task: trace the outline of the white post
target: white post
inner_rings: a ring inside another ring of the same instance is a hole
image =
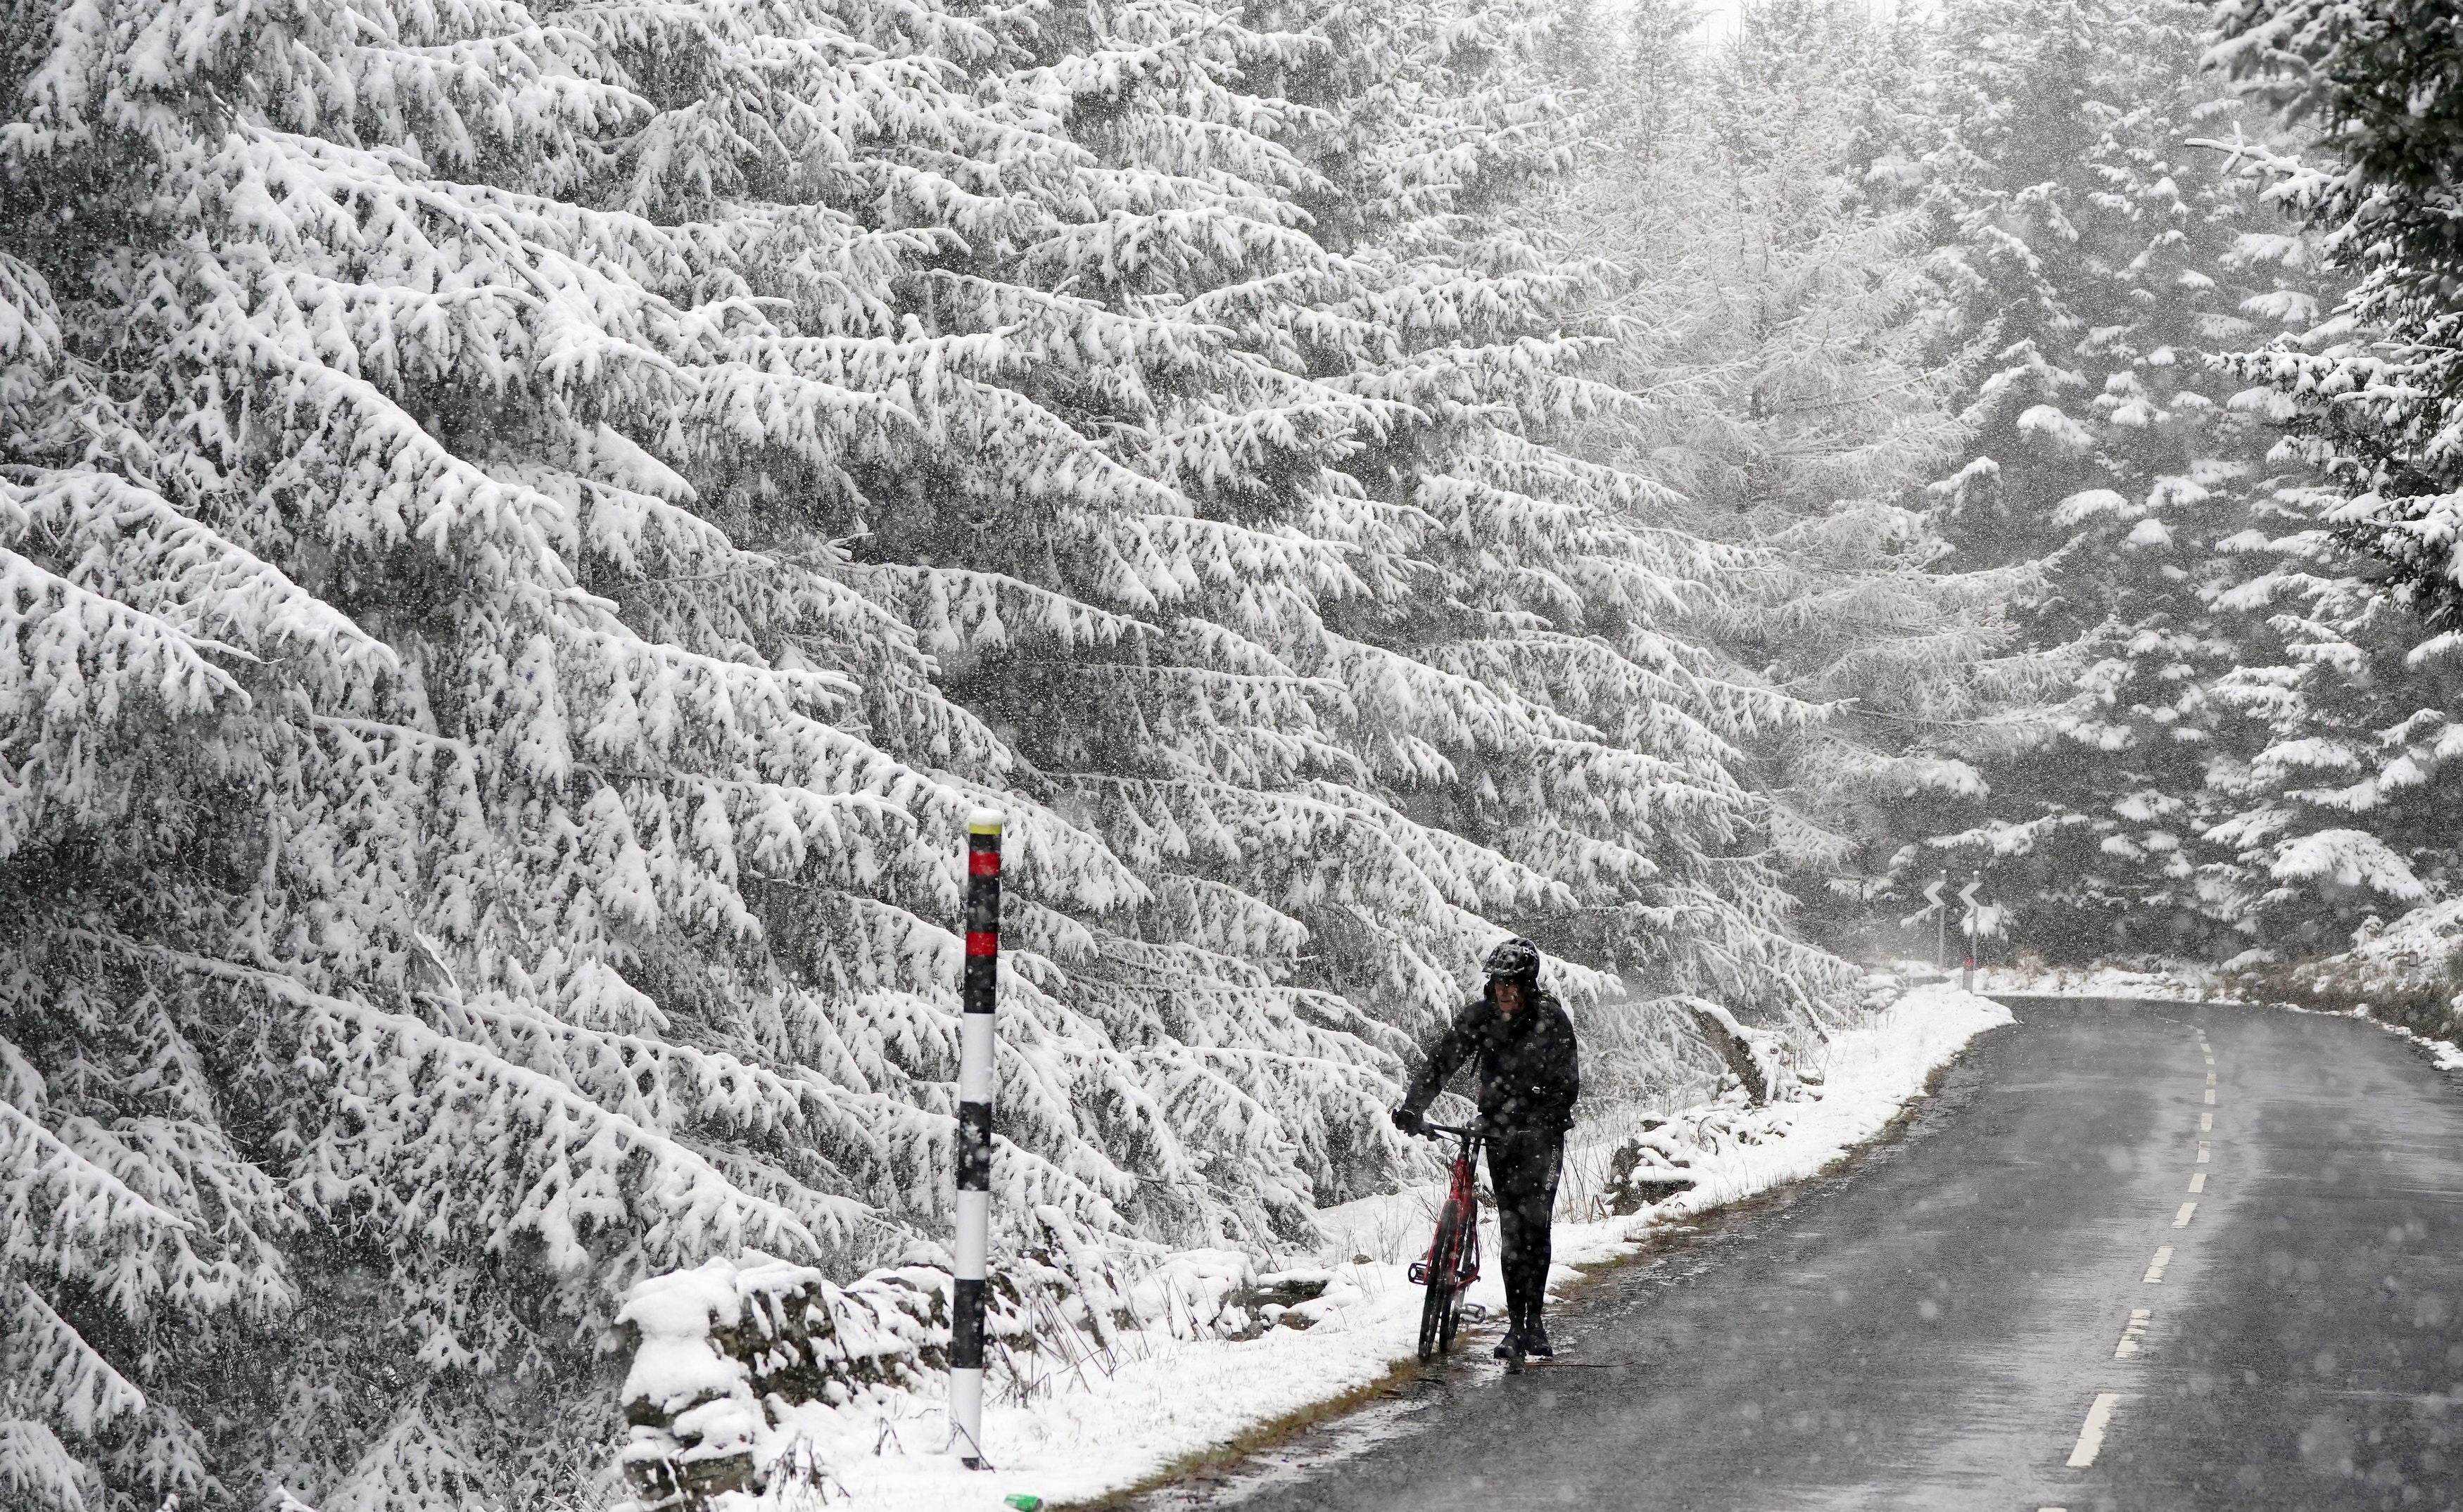
[[[1940,967],[1946,971],[1948,966],[1947,944],[1947,900],[1943,899],[1940,903],[1937,924],[1937,957]],[[1950,875],[1949,869],[1944,867],[1939,883],[1946,888]]]
[[[978,809],[970,815],[958,1096],[956,1200],[949,1391],[952,1447],[969,1469],[989,1468],[982,1447],[983,1370],[993,1087],[994,1010],[997,965],[1003,814],[995,809]]]
[[[1981,885],[1980,867],[1973,874],[1970,884],[1961,891],[1960,896],[1965,908],[1962,924],[1966,946],[1962,975],[1962,990],[1973,993],[1973,988],[1976,955],[1979,934],[1980,906],[1974,897]]]

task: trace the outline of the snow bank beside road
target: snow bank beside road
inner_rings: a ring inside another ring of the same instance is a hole
[[[2188,1001],[2231,1001],[2235,997],[2215,967],[2185,964],[2150,970],[2103,965],[2089,968],[2047,967],[2031,970],[2003,966],[1979,969],[1974,976],[1978,994],[2038,995],[2086,998]]]
[[[2243,996],[2328,1012],[2358,1012],[2437,1044],[2463,1037],[2463,899],[2421,907],[2384,927],[2372,922],[2357,933],[2352,949],[2307,962],[2253,968],[2233,978],[2233,984]]]
[[[2424,1035],[2402,1025],[2373,1019],[2364,1010],[2355,1009],[2349,1016],[2365,1018],[2420,1048],[2441,1071],[2463,1073],[2463,1047],[2452,1042]]]
[[[2418,908],[2384,928],[2367,931],[2352,949],[2307,962],[2233,968],[2190,964],[2150,971],[2118,967],[1979,970],[1975,976],[1978,992],[2092,999],[2142,999],[2278,1006],[2295,1011],[2361,1018],[2416,1045],[2443,1070],[2463,1072],[2463,900]]]
[[[967,1473],[941,1450],[948,1433],[939,1404],[914,1398],[886,1415],[807,1406],[786,1427],[827,1472],[832,1505],[843,1489],[856,1512],[1004,1512],[1003,1497],[1023,1492],[1050,1502],[1085,1500],[1144,1480],[1177,1461],[1233,1441],[1244,1432],[1373,1383],[1413,1353],[1421,1292],[1405,1279],[1405,1264],[1425,1242],[1436,1187],[1350,1204],[1322,1216],[1335,1248],[1320,1266],[1328,1282],[1311,1328],[1274,1328],[1251,1341],[1176,1339],[1135,1329],[1104,1359],[1086,1358],[1031,1400],[988,1405],[985,1446],[995,1471]],[[1679,1114],[1669,1125],[1689,1127],[1689,1172],[1699,1185],[1635,1216],[1561,1220],[1556,1229],[1557,1285],[1629,1252],[1652,1228],[1813,1174],[1881,1131],[1975,1034],[2012,1021],[2006,1008],[1944,985],[1919,988],[1829,1045],[1820,1085],[1798,1100],[1755,1109],[1736,1099]],[[726,1500],[745,1511],[817,1503],[809,1485]],[[1493,1260],[1472,1299],[1501,1312],[1503,1296]],[[1597,1141],[1575,1150],[1574,1160],[1603,1158]],[[1483,1329],[1471,1346],[1483,1357],[1489,1334]]]
[[[2008,1008],[1946,984],[1915,988],[1864,1027],[1842,1034],[1830,1046],[1818,1098],[1756,1110],[1774,1122],[1771,1138],[1738,1147],[1706,1166],[1700,1187],[1653,1207],[1648,1217],[1657,1221],[1699,1212],[1817,1173],[1841,1154],[1877,1135],[1923,1088],[1932,1072],[1952,1060],[1977,1033],[2014,1022]]]

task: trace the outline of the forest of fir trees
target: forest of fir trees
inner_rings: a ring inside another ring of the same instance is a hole
[[[2087,0],[2025,6],[1982,0],[1947,11],[1936,93],[1909,201],[1930,216],[1959,327],[1997,348],[1955,400],[1977,429],[1960,466],[1933,485],[1952,567],[2036,564],[2045,586],[2013,604],[2026,642],[2079,668],[2047,737],[1988,763],[1973,826],[1935,838],[2021,901],[2029,941],[2054,959],[2135,958],[2264,966],[2333,952],[2449,887],[2457,875],[2452,829],[2455,681],[2418,609],[2345,519],[2335,458],[2302,434],[2296,371],[2348,352],[2378,318],[2353,294],[2348,257],[2292,214],[2267,164],[2327,150],[2229,75],[2209,11]]]
[[[603,1481],[614,1440],[612,1315],[636,1280],[755,1248],[838,1276],[947,1258],[963,819],[987,803],[1010,819],[994,1182],[1007,1242],[1292,1249],[1315,1239],[1315,1211],[1426,1174],[1384,1119],[1406,1063],[1508,931],[1538,940],[1584,1035],[1586,1116],[1714,1076],[1684,1008],[1709,1002],[1803,1046],[1854,1020],[1861,972],[1938,866],[1985,864],[2036,948],[2064,959],[2322,951],[2449,885],[2447,622],[2452,575],[2370,508],[2444,519],[2430,418],[2336,407],[2356,366],[2439,360],[2410,319],[2420,248],[2363,246],[2365,181],[2315,166],[2365,114],[2328,87],[2337,21],[2245,0],[2219,54],[2209,12],[2158,0],[1955,1],[1926,16],[1771,0],[1712,30],[1668,0],[1614,10],[1517,0],[424,5],[61,0],[17,8],[0,50],[0,897],[15,926],[0,983],[0,1482],[11,1504],[58,1508],[555,1506]]]

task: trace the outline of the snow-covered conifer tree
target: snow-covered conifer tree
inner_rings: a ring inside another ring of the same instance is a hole
[[[1422,645],[1417,657],[1542,716],[1536,732],[1493,751],[1465,751],[1459,827],[1556,880],[1571,896],[1528,916],[1530,932],[1625,979],[1640,1003],[1599,1021],[1612,1034],[1650,1022],[1649,1001],[1662,994],[1712,995],[1780,1019],[1819,1018],[1842,981],[1839,964],[1789,938],[1786,899],[1764,857],[1767,808],[1739,779],[1743,741],[1796,716],[1791,701],[1733,680],[1678,625],[1758,564],[1754,552],[1688,533],[1668,490],[1642,475],[1580,460],[1555,445],[1586,419],[1632,407],[1632,397],[1593,375],[1610,328],[1597,318],[1608,269],[1493,209],[1558,172],[1570,147],[1545,96],[1500,62],[1513,57],[1532,18],[1503,8],[1482,13],[1478,32],[1409,7],[1383,11],[1350,118],[1378,129],[1380,151],[1343,153],[1359,227],[1347,235],[1390,270],[1385,285],[1346,307],[1384,338],[1367,383],[1412,402],[1415,417],[1348,466],[1374,497],[1410,481],[1409,504],[1443,531],[1423,538],[1453,623],[1420,613],[1391,621],[1382,636]],[[1482,409],[1512,417],[1508,426],[1482,423]]]
[[[1529,18],[1466,4],[1272,16],[1163,0],[1108,8],[287,5],[57,4],[20,15],[1,62],[0,600],[0,890],[20,926],[0,984],[0,1353],[23,1387],[0,1405],[0,1480],[47,1504],[526,1505],[599,1467],[613,1424],[593,1367],[630,1280],[752,1246],[848,1273],[934,1242],[948,1206],[961,819],[988,800],[1013,816],[995,1183],[1013,1221],[1260,1247],[1391,1172],[1399,1150],[1380,1120],[1403,1050],[1503,928],[1530,928],[1570,952],[1569,986],[1603,998],[1622,977],[1779,1013],[1819,1014],[1843,971],[1790,939],[1735,752],[1785,702],[1720,680],[1671,627],[1739,551],[1666,528],[1651,486],[1548,449],[1548,431],[1619,397],[1578,375],[1590,339],[1556,335],[1597,277],[1537,237],[1478,223],[1562,159],[1554,106],[1503,76]]]
[[[2308,251],[2341,281],[2286,315],[2296,329],[2238,356],[2234,368],[2272,389],[2249,394],[2292,429],[2298,457],[2313,469],[2281,566],[2241,592],[2271,614],[2288,647],[2284,665],[2234,673],[2225,694],[2278,737],[2233,781],[2246,810],[2229,822],[2250,852],[2270,860],[2245,885],[2278,905],[2323,892],[2338,906],[2309,913],[2296,945],[2338,944],[2330,926],[2455,885],[2463,866],[2442,818],[2452,810],[2463,729],[2454,720],[2457,580],[2452,547],[2455,474],[2452,194],[2443,186],[2452,130],[2441,101],[2450,91],[2453,37],[2399,8],[2247,0],[2218,8],[2223,40],[2210,56],[2307,140],[2253,132],[2222,141],[2270,180],[2266,197],[2300,218],[2313,233]]]
[[[1192,1174],[1147,1069],[1059,987],[1061,963],[1101,950],[1081,923],[1151,896],[1116,855],[1025,793],[1011,743],[939,694],[932,653],[846,546],[902,458],[996,454],[1051,481],[1040,503],[1111,499],[1131,474],[1011,382],[1033,356],[992,335],[928,330],[929,263],[1040,211],[1003,186],[1074,152],[953,85],[948,62],[994,51],[982,30],[929,11],[281,8],[230,13],[138,4],[111,19],[75,5],[11,35],[7,158],[8,447],[7,879],[24,932],[6,983],[11,1252],[6,1347],[41,1390],[14,1399],[10,1474],[65,1505],[109,1496],[405,1507],[567,1480],[600,1463],[588,1359],[629,1278],[750,1244],[856,1266],[933,1231],[949,1159],[959,820],[991,794],[1014,808],[1014,969],[997,1174],[1013,1209],[1048,1203],[1100,1227],[1129,1223],[1148,1178]],[[1295,1146],[1260,1116],[1227,1139],[1219,1209],[1305,1212]],[[1018,627],[1063,646],[1108,643],[1118,620],[1049,602]],[[1246,986],[1257,968],[1233,961],[1184,978]]]
[[[1618,374],[1648,402],[1593,429],[1602,454],[1660,478],[1687,501],[1680,517],[1695,532],[1757,548],[1756,567],[1698,606],[1685,631],[1719,647],[1737,680],[1769,689],[1799,711],[1755,743],[1760,782],[1773,795],[1774,841],[1814,900],[1839,897],[1840,925],[1855,918],[1853,874],[1884,871],[1895,841],[1879,817],[1883,806],[1918,791],[1975,791],[1981,784],[1960,753],[2009,716],[2038,672],[2012,645],[2001,604],[2025,583],[2025,570],[1934,571],[1945,547],[1906,501],[1965,437],[1947,405],[1961,373],[1919,213],[1877,205],[1871,183],[1907,175],[1901,118],[1923,61],[1918,35],[1831,6],[1780,2],[1747,8],[1734,33],[1703,47],[1689,71],[1648,70],[1635,86],[1664,98],[1635,101],[1627,135],[1563,195],[1564,215],[1587,244],[1629,269]]]
[[[1025,738],[1038,767],[1137,870],[1206,902],[1146,920],[1151,944],[1228,917],[1246,938],[1310,941],[1298,987],[1335,990],[1375,1024],[1422,1033],[1450,1005],[1468,965],[1501,928],[1585,914],[1601,939],[1578,957],[1595,969],[1646,937],[1706,991],[1734,985],[1748,1002],[1783,1000],[1794,970],[1708,966],[1689,920],[1655,916],[1646,934],[1602,924],[1594,888],[1626,821],[1550,801],[1565,779],[1530,767],[1554,746],[1589,790],[1638,805],[1668,769],[1592,751],[1600,725],[1530,693],[1536,678],[1494,645],[1436,652],[1500,585],[1455,582],[1462,539],[1482,536],[1475,575],[1503,570],[1554,589],[1549,613],[1616,621],[1624,609],[1582,602],[1591,584],[1655,583],[1654,613],[1683,591],[1667,564],[1690,546],[1577,508],[1553,511],[1569,529],[1534,529],[1539,488],[1611,499],[1635,481],[1572,472],[1498,426],[1541,427],[1594,397],[1565,371],[1584,343],[1540,339],[1588,273],[1504,236],[1459,248],[1467,212],[1552,169],[1562,137],[1548,102],[1495,81],[1526,32],[1519,18],[1438,5],[1396,11],[1196,24],[1179,8],[1111,11],[1081,33],[1038,24],[1001,87],[1095,148],[1105,181],[1156,203],[1092,234],[1058,218],[1040,246],[1021,241],[1014,278],[1051,283],[1055,321],[1107,322],[1146,332],[1125,361],[1085,363],[1064,340],[1043,353],[1040,378],[1091,438],[1171,491],[1085,517],[1101,543],[1019,552],[1014,538],[984,542],[1008,574],[1120,615],[1138,643],[1118,658],[1028,663],[1001,650],[960,693],[975,707],[1039,711],[1045,726]],[[1303,1076],[1268,1098],[1313,1148],[1353,1152],[1319,1175],[1320,1197],[1354,1192],[1391,1157],[1371,1104],[1325,1096]],[[1681,864],[1753,822],[1716,751],[1696,747],[1687,775],[1728,793],[1655,836]],[[1723,883],[1707,887],[1721,962],[1789,951],[1766,918],[1730,919]],[[1501,469],[1488,518],[1430,465],[1460,450]],[[1164,265],[1136,251],[1145,220],[1219,227]],[[1494,768],[1535,785],[1516,816],[1482,811]],[[1241,997],[1198,999],[1223,1043],[1246,1042]],[[1611,656],[1596,719],[1634,690],[1632,667]],[[1656,862],[1619,861],[1624,899]],[[1098,573],[1111,560],[1155,564],[1140,577]],[[1659,754],[1659,731],[1612,740]]]
[[[1927,156],[1927,192],[1949,230],[1973,330],[1988,334],[1998,356],[1971,398],[1980,431],[1975,455],[1940,486],[1947,528],[1968,561],[2048,560],[2047,591],[2025,604],[2031,633],[2081,656],[2081,690],[2050,743],[1994,770],[1990,817],[1958,843],[2002,869],[2001,892],[2024,900],[2026,938],[2051,951],[2147,950],[2233,956],[2257,932],[2293,946],[2321,925],[2419,896],[2421,880],[2354,806],[2352,745],[2313,727],[2318,715],[2407,697],[2357,672],[2381,652],[2347,612],[2348,583],[2313,534],[2316,476],[2280,443],[2281,402],[2215,361],[2271,331],[2307,328],[2323,293],[2309,247],[2260,200],[2247,172],[2211,140],[2234,136],[2235,108],[2220,80],[2199,74],[2200,18],[2188,8],[2132,0],[2011,8],[1986,0],[1952,10],[1940,140]],[[2368,725],[2400,723],[2405,703]]]

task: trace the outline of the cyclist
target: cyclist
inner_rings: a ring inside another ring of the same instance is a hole
[[[1530,941],[1515,937],[1494,947],[1485,960],[1485,990],[1461,1009],[1431,1049],[1392,1116],[1396,1128],[1412,1134],[1425,1133],[1425,1110],[1467,1059],[1475,1063],[1479,1125],[1489,1135],[1489,1165],[1498,1214],[1502,1270],[1511,1322],[1494,1352],[1500,1359],[1554,1355],[1541,1320],[1551,1252],[1551,1228],[1564,1139],[1579,1089],[1579,1055],[1572,1023],[1558,999],[1538,985],[1541,954]]]

